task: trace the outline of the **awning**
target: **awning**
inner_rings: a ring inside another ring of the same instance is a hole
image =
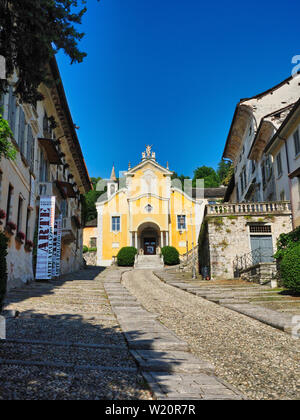
[[[300,167],[298,168],[294,171],[288,175],[291,179],[295,177],[300,177]]]
[[[53,139],[42,138],[38,138],[39,143],[44,149],[47,155],[50,164],[62,165],[62,163],[61,159],[59,155],[59,152],[56,147],[55,142]]]

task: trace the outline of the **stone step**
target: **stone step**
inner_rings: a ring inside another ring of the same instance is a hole
[[[197,358],[190,353],[179,351],[171,351],[165,352],[149,350],[131,350],[131,353],[144,371],[157,372],[170,372],[193,373],[197,373],[214,374],[214,367],[209,363],[201,360]]]

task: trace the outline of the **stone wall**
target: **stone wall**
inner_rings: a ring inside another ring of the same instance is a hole
[[[218,215],[210,215],[206,216],[201,231],[199,241],[199,256],[200,268],[206,266],[209,268],[211,278],[220,278],[229,279],[234,277],[233,268],[233,261],[236,256],[241,256],[251,252],[250,235],[249,225],[267,225],[271,226],[271,232],[267,235],[272,235],[273,247],[274,253],[276,249],[276,241],[281,233],[287,233],[292,230],[291,215],[287,214],[279,214],[251,215],[247,214],[239,215],[232,215],[228,214]]]
[[[275,279],[277,268],[276,262],[272,263],[260,263],[248,268],[241,271],[240,274],[241,279],[251,282],[258,283],[262,284],[271,283],[271,281]]]

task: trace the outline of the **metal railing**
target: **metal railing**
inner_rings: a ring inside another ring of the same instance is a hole
[[[241,271],[254,266],[260,263],[270,263],[275,262],[272,249],[268,248],[258,248],[248,253],[244,254],[241,256],[236,256],[236,257],[233,261],[233,271],[238,274]]]

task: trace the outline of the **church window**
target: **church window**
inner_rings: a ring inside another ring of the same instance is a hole
[[[149,204],[145,207],[145,211],[148,213],[151,213],[153,211],[153,207]]]
[[[177,226],[178,230],[182,230],[186,229],[186,216],[184,215],[178,215],[177,218]]]
[[[120,230],[120,216],[113,216],[112,219],[112,231],[115,232],[119,232]]]

